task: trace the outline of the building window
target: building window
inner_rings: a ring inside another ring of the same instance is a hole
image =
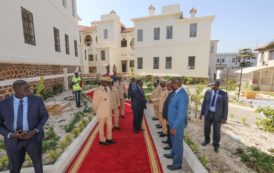
[[[59,29],[58,29],[54,27],[53,29],[54,33],[54,37],[55,49],[56,52],[60,52],[60,40]]]
[[[217,63],[221,62],[220,61],[219,57],[218,59],[217,57]]]
[[[104,39],[108,39],[108,30],[106,29],[104,29]]]
[[[134,68],[135,66],[134,60],[130,60],[130,68]]]
[[[85,42],[86,46],[90,46],[92,43],[92,37],[89,35],[88,34],[85,38]]]
[[[189,57],[188,58],[188,69],[192,69],[191,70],[195,69],[195,56],[191,56]]]
[[[78,41],[74,40],[74,47],[75,53],[75,57],[78,57],[78,47],[77,42]]]
[[[34,29],[33,17],[32,13],[21,7],[22,22],[23,24],[24,39],[25,43],[32,45],[36,45]]]
[[[121,42],[121,47],[127,47],[127,41],[124,37],[123,40]]]
[[[101,52],[101,60],[104,61],[105,61],[106,57],[105,56],[105,51],[103,49]]]
[[[165,68],[168,69],[172,69],[172,57],[166,57],[166,63]]]
[[[234,64],[236,62],[236,58],[233,58],[232,61]]]
[[[89,61],[94,61],[94,58],[92,53],[90,56],[89,54]]]
[[[87,58],[87,51],[85,49],[85,61]]]
[[[160,40],[160,28],[158,27],[159,28],[154,28],[154,40]]]
[[[143,31],[144,30],[141,29],[137,30],[137,40],[138,42],[142,42],[143,40]]]
[[[226,62],[225,61],[224,57],[222,60],[222,63]]]
[[[192,23],[194,24],[190,24],[190,37],[197,37],[197,23]]]
[[[153,60],[153,69],[159,69],[159,57],[154,57]]]
[[[76,11],[75,4],[75,0],[71,0],[72,2],[72,14],[75,18],[76,16]]]
[[[173,26],[167,26],[166,31],[166,38],[168,39],[172,39],[173,37]]]
[[[68,54],[70,54],[69,45],[69,37],[66,33],[65,36],[65,42],[66,54],[70,55]]]
[[[137,68],[139,69],[143,69],[143,58],[142,57],[138,57],[137,60]]]
[[[67,2],[66,1],[68,0],[62,0],[62,3],[64,7],[67,7]]]

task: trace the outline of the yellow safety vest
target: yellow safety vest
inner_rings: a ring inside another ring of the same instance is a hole
[[[73,77],[72,82],[74,83],[72,87],[73,91],[77,91],[82,90],[81,86],[80,85],[81,79],[82,78],[78,77],[79,78]]]

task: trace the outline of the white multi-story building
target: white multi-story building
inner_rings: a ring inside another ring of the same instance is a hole
[[[45,0],[41,1],[33,0],[23,0],[17,1],[11,0],[1,1],[0,10],[0,20],[1,24],[0,41],[0,99],[11,94],[11,90],[10,86],[17,78],[22,78],[29,82],[35,86],[39,76],[44,76],[46,85],[49,88],[60,82],[64,82],[67,89],[70,78],[80,65],[80,59],[78,55],[79,32],[78,25],[79,18],[77,14],[76,0]]]
[[[150,74],[160,76],[170,75],[171,76],[185,76],[199,78],[209,78],[209,72],[210,41],[211,31],[211,25],[214,19],[214,16],[208,16],[198,17],[196,16],[197,10],[193,8],[190,11],[190,17],[185,16],[181,10],[179,4],[167,6],[162,7],[162,11],[160,15],[155,15],[155,8],[150,5],[149,12],[149,16],[133,19],[135,26],[135,33],[136,37],[135,42],[135,55],[137,62],[136,68],[138,73],[142,75],[148,75]]]
[[[265,91],[274,91],[274,42],[272,42],[268,44],[260,47],[254,51],[258,51],[257,65],[258,66],[245,68],[242,70],[243,77],[242,81],[249,84],[250,85],[254,85],[258,86],[260,90]],[[242,72],[239,69],[237,72],[238,73]]]
[[[108,14],[101,16],[101,20],[92,23],[90,27],[80,26],[80,31],[83,65],[81,70],[85,73],[98,73],[102,74],[106,73],[106,68],[109,64],[110,68],[111,73],[114,65],[115,65],[118,72],[122,72],[126,73],[131,72],[130,68],[134,68],[134,28],[126,28],[120,21],[120,17],[113,10]]]
[[[155,16],[155,9],[152,4],[149,8],[149,16],[132,19],[135,25],[134,28],[126,28],[121,24],[119,16],[113,11],[106,15],[102,16],[100,21],[93,22],[90,27],[81,27],[80,36],[81,34],[81,45],[83,52],[83,71],[86,72],[106,73],[106,67],[109,63],[111,70],[114,64],[117,66],[118,72],[134,72],[141,75],[174,76],[184,76],[202,78],[207,78],[210,76],[209,71],[209,63],[210,57],[217,51],[210,53],[210,45],[211,25],[215,16],[196,17],[197,10],[193,8],[190,12],[190,17],[185,17],[180,9],[180,4],[164,6],[161,14]]]

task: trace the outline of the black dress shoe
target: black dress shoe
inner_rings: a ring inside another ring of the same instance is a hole
[[[206,141],[204,141],[200,144],[203,146],[205,146],[210,143]]]
[[[164,157],[169,159],[173,159],[173,157],[169,154],[164,154]]]
[[[152,119],[153,121],[157,121],[159,119],[154,117]]]
[[[160,124],[156,124],[156,127],[162,126]]]
[[[219,151],[219,147],[214,147],[215,154],[216,153],[220,152]]]
[[[139,131],[145,131],[145,129],[139,129]]]
[[[159,137],[166,137],[168,135],[164,134],[160,134]]]
[[[170,150],[172,148],[169,146],[167,146],[162,149],[166,150]]]
[[[164,133],[163,132],[159,131],[161,132],[156,132],[160,135]]]
[[[172,171],[182,169],[182,166],[178,166],[176,167],[173,165],[168,165],[167,168]]]
[[[162,129],[162,126],[157,126],[157,129]]]
[[[163,144],[168,144],[170,142],[166,141],[162,141]]]
[[[107,140],[106,142],[109,144],[114,144],[117,143],[113,140]]]
[[[109,145],[109,143],[108,142],[104,142],[100,141],[99,143],[102,145]]]

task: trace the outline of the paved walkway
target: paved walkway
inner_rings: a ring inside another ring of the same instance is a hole
[[[145,117],[146,115],[148,125],[157,150],[163,169],[165,173],[192,173],[191,169],[190,168],[185,159],[184,158],[183,165],[183,169],[176,171],[170,171],[167,169],[167,165],[170,165],[172,162],[173,161],[164,157],[163,158],[163,154],[167,154],[170,152],[162,149],[167,145],[162,143],[163,140],[166,140],[166,137],[161,139],[157,133],[159,130],[160,129],[156,129],[155,125],[158,124],[158,121],[153,121],[152,118],[154,114],[153,108],[151,104],[149,104],[148,103],[147,108],[145,111]]]

